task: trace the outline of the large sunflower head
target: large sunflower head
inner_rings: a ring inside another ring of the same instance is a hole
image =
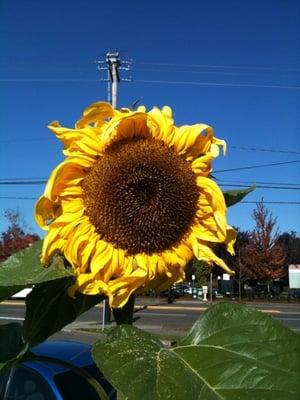
[[[57,121],[48,126],[63,143],[66,159],[56,167],[50,176],[43,195],[37,202],[35,212],[37,224],[49,231],[45,237],[42,254],[42,262],[47,265],[55,253],[62,253],[71,265],[76,277],[76,282],[70,291],[74,294],[76,290],[86,294],[105,294],[114,308],[123,306],[132,292],[151,289],[161,290],[184,278],[184,267],[193,256],[222,267],[226,272],[231,272],[223,261],[215,255],[212,249],[215,244],[224,242],[229,252],[233,252],[235,233],[226,223],[226,208],[222,192],[210,176],[212,160],[218,156],[220,145],[225,152],[225,142],[214,137],[212,127],[203,124],[175,127],[170,107],[154,108],[147,113],[144,107],[140,107],[134,112],[127,109],[115,110],[107,103],[98,102],[88,107],[73,129],[63,128]]]

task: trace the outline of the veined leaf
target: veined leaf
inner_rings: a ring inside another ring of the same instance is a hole
[[[12,255],[6,260],[0,264],[0,302],[10,297],[14,294],[23,289],[39,283],[61,278],[74,275],[71,269],[65,267],[63,257],[57,256],[54,257],[51,265],[46,268],[40,263],[40,257],[42,245],[42,241],[41,240],[34,243],[32,246]]]
[[[255,310],[237,304],[219,304],[208,310],[200,321],[196,323],[189,334],[174,348],[165,348],[156,337],[131,326],[121,326],[112,331],[107,342],[97,342],[93,349],[93,357],[98,366],[115,387],[127,396],[128,400],[160,400],[169,398],[175,400],[257,400],[298,400],[300,391],[299,369],[300,357],[300,337],[270,317]]]
[[[23,340],[22,335],[22,326],[18,323],[11,323],[4,325],[0,325],[0,372],[7,368],[11,367],[23,354],[27,351],[28,347]]]
[[[241,190],[229,190],[223,191],[223,195],[224,195],[226,206],[229,207],[239,202],[248,194],[255,190],[255,185],[252,185],[251,187]]]
[[[85,295],[80,293],[76,293],[76,298],[71,298],[68,294],[68,289],[74,282],[74,277],[66,277],[42,283],[35,286],[30,294],[26,298],[26,313],[23,325],[23,335],[25,340],[32,346],[36,345],[47,339],[50,336],[75,320],[81,314],[101,301],[103,297],[96,295]]]

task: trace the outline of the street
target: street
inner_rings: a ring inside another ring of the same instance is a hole
[[[167,304],[166,299],[158,298],[148,298],[144,297],[137,299],[136,303],[134,319],[135,326],[154,333],[176,335],[181,335],[188,331],[196,320],[203,315],[209,304],[195,300],[186,300],[178,299],[174,304]],[[58,333],[53,337],[71,339],[92,342],[97,338],[92,332],[97,328],[102,328],[102,304],[91,309],[82,315],[75,321],[64,328],[63,332]],[[255,308],[270,315],[292,329],[300,332],[300,304],[274,303],[251,303],[250,306]],[[15,300],[0,303],[0,324],[5,324],[11,322],[23,322],[25,311],[25,301]],[[113,323],[105,327],[115,325]]]

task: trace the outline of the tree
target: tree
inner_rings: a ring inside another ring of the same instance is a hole
[[[26,226],[22,220],[19,211],[9,210],[4,211],[4,217],[9,221],[9,225],[6,231],[2,232],[0,236],[0,262],[4,261],[7,258],[11,255],[27,247],[40,238],[38,235],[27,233],[25,232]]]
[[[241,231],[237,228],[235,228],[237,234],[236,241],[234,247],[235,251],[235,255],[230,255],[222,244],[216,246],[215,252],[218,256],[224,260],[231,270],[235,271],[235,279],[237,280],[239,288],[239,300],[241,300],[242,290],[242,283],[251,277],[247,274],[247,269],[243,268],[246,259],[245,256],[246,249],[250,242],[251,236],[250,232],[246,231]],[[219,267],[216,272],[220,275],[222,275],[222,271]]]
[[[243,268],[248,276],[267,283],[268,293],[270,289],[270,282],[277,278],[283,277],[286,273],[285,262],[286,264],[286,258],[284,246],[282,244],[279,240],[279,234],[276,228],[276,218],[273,217],[271,212],[264,206],[263,199],[257,205],[253,212],[252,216],[256,224],[254,229],[250,234],[250,242],[245,248],[242,262]]]
[[[186,269],[186,277],[188,281],[192,281],[192,275],[196,276],[195,277],[194,283],[195,287],[202,287],[203,285],[207,285],[212,268],[204,261],[200,261],[195,258],[193,258],[187,266]]]
[[[300,237],[293,231],[289,232],[291,233],[286,232],[282,233],[279,237],[278,240],[283,246],[285,250],[286,257],[286,261],[287,265],[292,264],[300,264]]]

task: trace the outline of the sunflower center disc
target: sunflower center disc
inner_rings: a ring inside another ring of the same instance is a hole
[[[187,162],[170,148],[161,142],[144,139],[121,141],[109,147],[104,155],[95,162],[82,184],[87,215],[101,237],[115,246],[124,250],[129,254],[145,253],[150,254],[163,251],[178,243],[189,230],[196,212],[198,193],[195,176]]]

